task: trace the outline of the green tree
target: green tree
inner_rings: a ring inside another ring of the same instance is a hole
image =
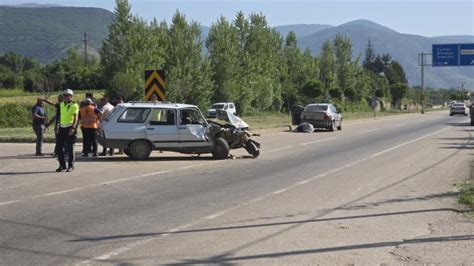
[[[356,66],[352,62],[352,44],[350,39],[339,34],[338,33],[334,41],[335,67],[338,82],[338,86],[342,91],[345,97],[347,97],[351,102],[355,100],[356,95],[355,80],[355,74]]]
[[[225,17],[221,17],[216,23],[212,24],[206,41],[206,47],[208,50],[210,64],[212,71],[212,79],[214,82],[214,94],[212,98],[216,102],[225,101],[237,101],[238,97],[238,89],[240,85],[240,81],[238,77],[239,57],[239,46],[237,28],[232,25]]]
[[[367,46],[365,50],[365,58],[362,65],[363,65],[363,68],[374,73],[376,72],[375,69],[374,65],[375,63],[376,55],[371,39],[369,38]]]
[[[335,58],[333,52],[333,46],[329,40],[324,42],[322,47],[322,51],[320,57],[320,82],[321,80],[326,95],[329,95],[329,90],[331,89],[331,85],[335,79]]]
[[[188,23],[182,13],[176,12],[172,19],[168,32],[169,45],[167,55],[166,69],[168,74],[168,87],[170,99],[174,101],[195,104],[203,108],[208,106],[210,97],[212,93],[211,68],[210,62],[203,60],[201,53],[203,42],[201,39],[201,26],[195,22]]]
[[[408,86],[404,83],[399,82],[399,83],[392,84],[390,87],[390,92],[392,96],[392,103],[394,107],[400,109],[401,107],[401,99],[406,96],[406,94],[408,90]]]
[[[117,77],[128,77],[132,79],[130,84],[135,84],[135,87],[128,87],[129,91],[123,91],[122,94],[126,99],[136,99],[143,98],[144,71],[148,69],[160,69],[164,67],[166,51],[165,30],[164,25],[158,25],[155,20],[149,25],[139,18],[131,15],[131,7],[127,0],[116,0],[116,5],[115,12],[112,23],[109,27],[109,35],[104,41],[100,51],[101,59],[101,64],[103,81],[107,87],[107,93],[113,96],[117,94],[116,83],[113,79]]]
[[[405,72],[403,68],[399,62],[394,60],[393,60],[386,69],[384,73],[388,80],[390,85],[392,85],[398,83],[403,83],[407,84],[407,80]]]
[[[322,87],[321,81],[313,79],[315,80],[311,80],[304,85],[302,89],[303,96],[307,97],[310,101],[308,103],[315,100],[317,98],[321,96],[323,92]]]

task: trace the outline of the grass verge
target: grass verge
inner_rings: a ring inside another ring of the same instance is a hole
[[[460,185],[460,190],[459,197],[458,199],[459,203],[467,205],[471,207],[472,209],[474,206],[474,183],[470,182],[471,181],[466,181],[466,182]]]
[[[32,127],[25,127],[23,128],[0,128],[0,142],[19,143],[34,143],[36,139],[36,136],[34,132]],[[48,128],[45,133],[44,142],[53,143],[55,142],[54,132],[53,128]],[[78,136],[78,141],[82,141],[82,135],[79,129]]]

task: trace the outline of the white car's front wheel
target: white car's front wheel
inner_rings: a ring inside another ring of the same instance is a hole
[[[152,150],[151,144],[148,141],[144,140],[135,140],[130,144],[129,153],[131,158],[138,160],[143,160],[148,159],[150,155]]]

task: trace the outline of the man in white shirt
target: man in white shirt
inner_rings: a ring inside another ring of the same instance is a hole
[[[101,121],[105,120],[112,111],[114,108],[114,106],[113,105],[109,103],[109,100],[107,96],[104,96],[100,101],[102,107],[101,108],[102,115],[101,117]],[[107,147],[103,146],[103,152],[99,155],[104,156],[107,154]],[[109,154],[112,155],[113,155],[113,148],[110,148],[109,150]]]

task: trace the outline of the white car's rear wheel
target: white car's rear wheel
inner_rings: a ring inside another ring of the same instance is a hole
[[[129,151],[130,157],[137,160],[143,160],[147,159],[150,155],[152,150],[152,148],[149,142],[145,140],[134,140],[130,145]]]

